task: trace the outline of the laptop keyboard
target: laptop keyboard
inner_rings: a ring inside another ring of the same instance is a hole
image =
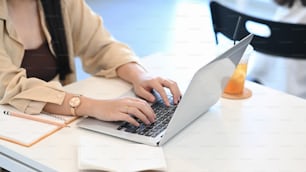
[[[122,122],[122,124],[116,129],[121,130],[128,132],[151,137],[155,137],[167,128],[168,124],[170,121],[177,106],[172,103],[171,104],[170,106],[166,106],[163,102],[161,98],[160,98],[150,106],[152,107],[152,108],[156,114],[156,118],[155,122],[149,125],[147,125],[140,120],[141,119],[136,119],[139,124],[140,124],[138,127],[131,124],[127,122]],[[170,102],[174,102],[172,96],[168,96]]]

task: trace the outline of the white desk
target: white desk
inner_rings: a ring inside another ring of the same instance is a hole
[[[268,172],[274,171],[291,172],[298,172],[306,170],[306,101],[298,98],[263,87],[253,83],[247,82],[247,87],[253,91],[253,97],[245,100],[230,100],[222,99],[208,112],[167,143],[163,148],[166,158],[168,169],[167,171],[182,172],[188,171],[219,172],[225,171],[230,172],[234,171],[238,172],[247,171],[253,172],[257,171]],[[30,148],[23,147],[0,140],[0,145],[19,153],[35,161],[58,171],[69,172],[73,172],[77,171],[77,154],[78,140],[80,136],[85,135],[100,137],[104,139],[115,139],[119,142],[123,140],[108,136],[87,131],[77,128],[73,124],[69,127],[65,128],[45,139]],[[183,59],[184,55],[180,56],[171,54],[166,57],[159,55],[155,55],[155,57],[144,58],[143,61],[149,69],[159,73],[166,73],[184,85],[194,70],[199,66],[209,59],[199,55],[195,55],[187,59]],[[100,96],[104,95],[108,98],[119,95],[131,87],[125,83],[114,81],[114,87],[107,87],[105,83],[113,81],[108,81],[90,78],[90,82],[82,81],[77,85],[71,85],[67,89],[89,95],[94,96]],[[109,89],[114,89],[120,91],[115,94],[108,94]],[[2,160],[0,155],[0,164],[6,164]],[[165,58],[163,62],[155,61]],[[0,153],[5,149],[0,147]],[[170,66],[166,70],[164,66]]]

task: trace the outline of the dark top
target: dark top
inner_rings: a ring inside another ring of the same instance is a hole
[[[46,42],[36,49],[29,49],[25,50],[24,57],[21,66],[22,68],[26,69],[27,78],[33,77],[41,79],[45,81],[49,81],[53,79],[57,74],[57,66],[55,57],[54,57],[49,48],[47,42]]]

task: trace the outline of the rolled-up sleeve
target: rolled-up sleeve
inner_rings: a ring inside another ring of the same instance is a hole
[[[47,82],[34,78],[27,78],[25,69],[20,67],[23,58],[24,52],[24,48],[17,38],[18,36],[14,30],[12,22],[8,21],[8,13],[6,1],[0,1],[0,6],[2,7],[0,13],[0,104],[7,104],[11,105],[21,111],[25,113],[32,114],[36,114],[40,113],[46,104],[49,103],[62,104],[65,94],[59,81],[55,81]]]
[[[25,70],[16,66],[12,64],[10,59],[4,52],[0,50],[0,86],[0,94],[1,98],[0,100],[0,104],[9,104],[21,111],[30,114],[36,114],[41,112],[46,103],[62,104],[65,94],[60,83],[55,81],[47,82],[34,78],[27,78]]]

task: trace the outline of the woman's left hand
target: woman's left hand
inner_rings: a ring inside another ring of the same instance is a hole
[[[154,102],[155,101],[155,97],[152,93],[152,89],[159,93],[162,98],[164,102],[167,106],[170,106],[170,104],[165,88],[169,89],[171,93],[173,96],[173,103],[176,104],[180,101],[181,97],[181,93],[177,84],[175,81],[161,77],[156,77],[152,76],[148,73],[144,73],[137,81],[133,82],[134,90],[137,96],[138,96],[145,99],[150,102]]]
[[[149,102],[153,102],[155,101],[155,97],[152,93],[153,90],[157,92],[161,97],[166,105],[170,107],[170,104],[165,88],[169,90],[173,96],[173,103],[176,104],[180,101],[181,97],[181,93],[176,82],[162,77],[157,77],[152,75],[146,71],[145,71],[143,67],[136,63],[131,62],[133,63],[128,63],[123,65],[117,69],[117,70],[119,77],[127,81],[133,85],[136,95],[148,101]]]

